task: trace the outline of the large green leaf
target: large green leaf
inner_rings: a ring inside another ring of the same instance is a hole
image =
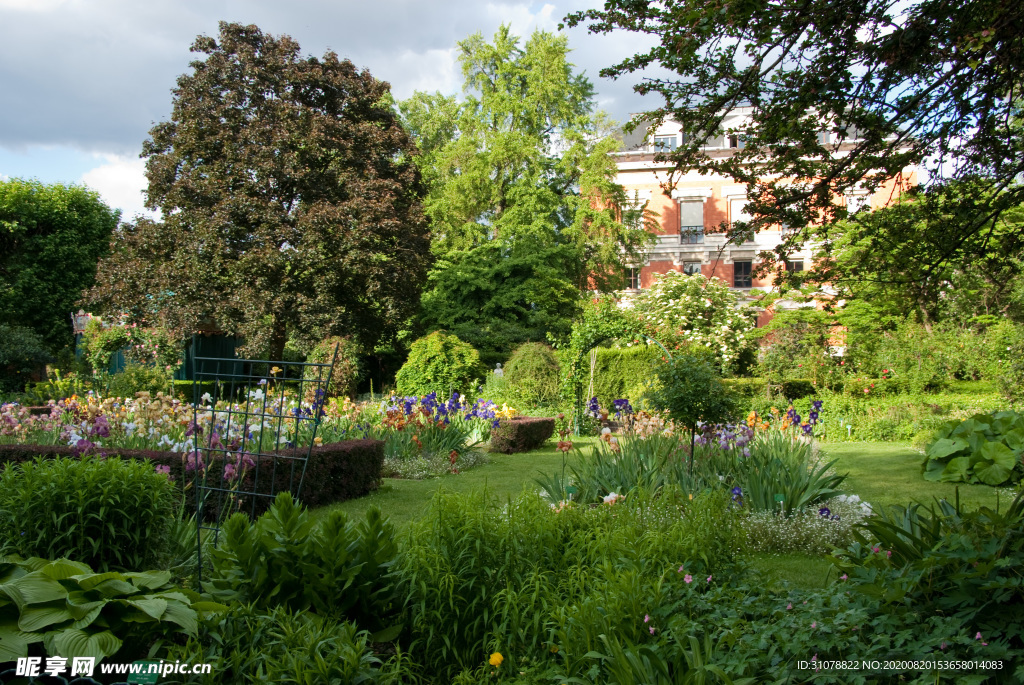
[[[198,625],[196,612],[187,606],[174,602],[169,602],[165,613],[163,616],[163,620],[175,623],[182,627],[188,633],[194,635],[198,629]]]
[[[134,572],[125,574],[125,577],[137,587],[143,589],[151,590],[158,589],[165,586],[170,582],[172,575],[169,571],[147,571],[143,572]]]
[[[88,565],[66,559],[60,559],[49,563],[40,569],[40,572],[55,580],[73,579],[77,576],[84,574],[89,574],[93,571],[87,566]]]
[[[971,464],[969,457],[958,457],[950,460],[946,465],[941,475],[941,482],[967,482]]]
[[[1002,484],[1009,478],[1012,471],[997,463],[993,463],[981,469],[975,469],[975,476],[983,483],[994,486]]]
[[[943,459],[958,452],[968,449],[969,445],[966,439],[960,438],[944,438],[938,440],[926,449],[926,454],[931,459]]]
[[[22,610],[18,622],[18,627],[23,631],[34,632],[52,625],[69,621],[74,619],[66,607],[36,607],[30,606]]]
[[[121,648],[122,641],[109,631],[105,631],[91,634],[81,630],[73,629],[68,629],[47,636],[46,641],[47,651],[70,659],[74,657],[92,657],[100,659],[113,655]]]
[[[22,631],[11,627],[0,627],[0,664],[11,661],[15,661],[21,657],[27,656],[29,645],[42,639],[41,634]]]
[[[1016,464],[1017,458],[1013,451],[1000,442],[989,442],[982,447],[981,451],[985,458],[992,461],[1010,472]]]
[[[158,620],[162,618],[167,608],[168,604],[167,600],[160,598],[150,598],[148,599],[129,600],[128,604],[139,609],[152,618]]]
[[[0,591],[5,592],[21,610],[27,605],[43,603],[66,598],[68,594],[67,589],[56,580],[36,571],[11,581],[0,587]]]
[[[925,459],[923,474],[926,480],[936,482],[941,480],[946,464],[945,462],[939,460]]]

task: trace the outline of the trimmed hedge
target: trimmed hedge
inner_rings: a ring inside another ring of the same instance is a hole
[[[593,395],[597,396],[602,407],[611,407],[613,400],[627,398],[635,407],[640,408],[643,399],[648,396],[655,386],[657,369],[664,364],[664,353],[661,348],[655,345],[637,345],[626,348],[597,348],[597,357],[595,369]],[[584,379],[585,391],[589,383],[589,354],[584,356]]]
[[[313,508],[362,496],[377,488],[380,484],[384,455],[384,442],[377,440],[350,440],[313,447],[307,465],[300,499],[306,506]],[[189,483],[193,480],[192,473],[185,471],[183,456],[178,452],[120,449],[104,453],[108,456],[148,461],[155,466],[169,466],[171,477],[178,483]],[[72,447],[63,445],[0,444],[0,465],[30,461],[38,457],[50,458],[60,456],[73,457]],[[267,472],[271,462],[270,457],[265,457],[259,462],[261,490],[268,491],[273,483],[279,488],[288,483],[291,459],[272,459],[276,464],[272,479]],[[243,503],[242,510],[258,515],[271,506],[272,498],[258,497],[255,503]],[[243,477],[240,489],[252,491],[255,472],[250,468]],[[282,456],[302,456],[304,448],[278,452]],[[213,461],[222,463],[225,457],[218,453]],[[192,510],[193,493],[185,505]],[[209,502],[208,507],[216,505],[216,502]]]
[[[738,396],[747,399],[766,396],[766,381],[762,378],[728,378],[722,380],[723,385]],[[783,381],[781,391],[783,396],[790,401],[815,395],[818,391],[809,379],[791,379]]]
[[[554,418],[520,416],[509,419],[500,419],[498,427],[491,430],[490,447],[491,451],[509,454],[527,452],[540,446],[554,434],[555,424]]]

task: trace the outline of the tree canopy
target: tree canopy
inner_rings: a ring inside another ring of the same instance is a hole
[[[796,228],[817,224],[813,238],[827,239],[829,226],[848,215],[837,197],[852,189],[873,189],[915,164],[928,169],[929,192],[939,192],[948,181],[974,179],[976,192],[962,197],[973,211],[956,213],[958,240],[988,239],[1001,212],[1024,201],[1024,137],[1021,124],[1020,64],[1024,64],[1024,5],[1000,0],[911,0],[757,0],[750,2],[671,0],[659,3],[607,0],[603,9],[577,12],[566,18],[570,26],[588,22],[591,32],[604,33],[619,29],[653,36],[656,46],[601,71],[612,78],[659,66],[670,74],[643,79],[636,91],[662,95],[664,105],[644,115],[644,122],[679,121],[684,144],[666,155],[678,173],[693,169],[718,172],[748,184],[753,221],[733,228],[735,232],[784,225]],[[933,273],[964,255],[958,250],[941,250],[918,257],[921,271]],[[737,135],[735,155],[710,157],[702,147],[710,138]],[[778,250],[783,257],[809,233],[799,232]],[[750,115],[741,125],[732,114]]]
[[[589,288],[621,287],[622,268],[650,239],[640,222],[622,224],[619,212],[627,198],[615,179],[615,164],[608,154],[620,146],[594,108],[592,83],[573,71],[566,37],[537,31],[523,44],[503,26],[489,44],[479,33],[458,44],[466,97],[460,102],[455,97],[417,93],[399,107],[422,152],[421,165],[430,188],[424,205],[433,229],[433,249],[439,260],[424,300],[427,326],[472,327],[481,331],[481,339],[466,338],[478,345],[491,336],[490,327],[497,326],[508,332],[507,349],[522,341],[543,339],[545,326],[567,335],[571,317],[577,313],[581,292]],[[471,275],[464,288],[446,272]]]
[[[114,253],[103,264],[100,281],[89,296],[109,309],[186,334],[210,323],[231,334],[244,336],[248,353],[266,352],[279,359],[289,333],[307,348],[331,334],[351,334],[366,347],[391,336],[414,311],[430,259],[428,234],[421,207],[422,185],[414,160],[415,148],[390,105],[389,86],[330,51],[320,58],[300,56],[300,46],[288,36],[273,37],[252,26],[221,23],[218,38],[199,36],[191,48],[205,57],[191,63],[192,72],[178,78],[170,121],[156,124],[143,148],[148,180],[148,206],[162,211],[163,221],[140,220],[118,231]]]
[[[0,180],[0,308],[5,324],[33,329],[53,352],[71,344],[73,337],[70,315],[76,310],[83,291],[93,284],[99,259],[108,252],[110,237],[119,221],[119,212],[108,207],[95,192],[82,186],[50,185],[30,180]]]

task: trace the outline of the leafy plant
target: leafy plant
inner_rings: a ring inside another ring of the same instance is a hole
[[[788,516],[841,494],[840,486],[847,476],[831,472],[836,462],[817,462],[813,457],[810,444],[780,431],[765,431],[758,435],[750,446],[750,455],[744,459],[736,475],[737,482],[741,490],[739,494],[745,504],[755,511],[772,511]]]
[[[128,363],[121,372],[106,376],[101,376],[99,380],[100,385],[105,383],[105,395],[109,397],[135,397],[137,392],[147,392],[155,396],[158,392],[172,393],[172,373],[164,368],[140,364]]]
[[[101,659],[117,654],[128,660],[146,654],[146,650],[179,633],[195,635],[200,615],[225,610],[225,606],[200,600],[196,593],[170,586],[170,571],[94,573],[87,565],[65,559],[50,561],[38,558],[0,557],[0,662],[15,660],[41,648],[49,655],[71,658],[80,656]]]
[[[30,328],[0,324],[0,392],[9,391],[19,392],[25,389],[26,384],[32,379],[31,375],[44,369],[46,364],[54,360],[46,346],[44,340]]]
[[[516,406],[549,405],[558,402],[560,386],[560,363],[551,347],[542,343],[525,343],[514,350],[504,369],[504,377],[507,384],[506,398]]]
[[[931,481],[981,483],[994,486],[1019,482],[1024,472],[1022,457],[1024,453],[1024,415],[1011,411],[1004,411],[988,414],[978,414],[961,422],[949,421],[936,433],[933,441],[926,448],[922,469],[925,479]]]
[[[325,398],[350,397],[354,395],[359,374],[357,357],[359,349],[350,337],[332,336],[318,343],[310,352],[306,359],[307,363],[334,364],[329,385],[325,387]],[[326,380],[326,370],[321,370],[314,367],[306,367],[305,380]],[[305,399],[308,403],[315,399],[310,392]],[[337,348],[337,355],[335,358],[335,348]]]
[[[434,392],[441,396],[448,396],[455,392],[464,393],[466,389],[472,387],[483,372],[477,351],[470,345],[443,331],[437,331],[415,341],[411,346],[408,359],[395,376],[398,394],[422,396]]]
[[[235,514],[222,526],[222,544],[213,551],[213,570],[203,588],[218,600],[251,603],[262,610],[283,607],[295,612],[311,611],[329,618],[355,620],[359,625],[379,632],[375,637],[378,641],[396,638],[400,628],[396,621],[394,586],[390,571],[398,552],[393,529],[376,508],[369,509],[364,520],[354,525],[342,511],[332,511],[319,525],[302,506],[294,502],[289,493],[282,491],[268,511],[252,522],[243,514]]]
[[[175,488],[166,476],[156,472],[150,464],[113,458],[84,457],[80,458],[38,459],[31,463],[7,465],[0,476],[0,548],[6,553],[53,558],[68,557],[104,571],[146,568],[155,562],[165,543],[169,523],[175,512]]]
[[[184,647],[172,647],[167,659],[195,663],[212,663],[211,673],[161,680],[169,685],[176,683],[199,683],[215,685],[226,682],[239,683],[348,683],[355,684],[381,682],[380,661],[370,649],[370,635],[350,622],[339,622],[316,614],[291,611],[284,607],[261,609],[253,605],[242,605],[201,624],[198,636],[192,637]]]

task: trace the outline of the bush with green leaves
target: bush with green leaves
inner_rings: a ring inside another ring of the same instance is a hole
[[[409,650],[439,682],[453,682],[456,672],[477,670],[489,653],[499,651],[506,660],[501,672],[516,673],[531,659],[541,657],[552,663],[579,662],[600,643],[600,634],[614,634],[638,641],[648,632],[642,617],[660,604],[665,593],[711,575],[725,579],[731,575],[739,531],[735,523],[736,512],[722,493],[699,494],[691,501],[677,489],[668,488],[655,495],[637,489],[623,500],[593,508],[569,503],[554,508],[532,492],[506,502],[498,502],[483,494],[437,494],[428,515],[410,526],[400,564],[413,641]]]
[[[28,557],[69,558],[103,571],[140,569],[153,566],[164,546],[169,523],[177,508],[177,490],[165,475],[156,472],[151,464],[111,457],[84,456],[80,459],[60,458],[6,465],[0,476],[0,551]]]
[[[208,663],[212,666],[209,674],[178,676],[160,679],[165,685],[186,684],[220,685],[227,682],[239,684],[280,683],[375,683],[388,681],[387,673],[402,669],[400,660],[381,668],[381,662],[370,649],[370,635],[349,622],[340,622],[312,613],[291,611],[283,607],[260,609],[252,605],[239,605],[220,615],[201,622],[198,636],[192,638],[183,646],[172,646],[165,658],[167,662]]]
[[[179,634],[196,635],[199,617],[227,610],[225,606],[201,600],[195,592],[170,586],[171,572],[163,571],[94,573],[86,564],[66,559],[52,560],[12,557],[0,557],[0,664],[30,655],[46,656],[107,658],[116,655],[122,663],[146,656],[163,641]]]
[[[694,444],[698,423],[707,424],[725,423],[736,410],[736,403],[723,384],[719,372],[712,363],[709,353],[688,352],[684,354],[678,354],[658,368],[657,375],[661,387],[654,395],[653,402],[658,409],[667,410],[670,416],[689,431],[691,438],[690,454],[694,454]]]
[[[967,512],[959,503],[941,500],[930,506],[891,507],[866,520],[856,542],[835,559],[837,566],[849,579],[850,588],[879,603],[882,612],[902,616],[944,616],[954,619],[971,635],[978,634],[977,642],[987,642],[992,648],[986,651],[992,659],[1005,658],[1008,650],[1015,651],[1019,660],[1024,654],[1024,586],[1021,582],[1020,570],[1024,565],[1024,499],[1019,495],[1004,511],[995,511],[986,507]]]
[[[484,370],[479,360],[479,354],[472,346],[453,335],[440,331],[436,331],[412,343],[408,358],[396,375],[397,392],[402,395],[423,396],[433,392],[442,397],[450,397],[453,392],[464,394],[476,384],[477,380],[483,376]]]
[[[552,405],[558,402],[560,394],[560,364],[552,348],[542,343],[531,342],[522,344],[514,350],[505,366],[503,375],[506,383],[505,395],[510,403],[517,407],[521,406]]]
[[[633,311],[648,335],[673,350],[695,345],[707,349],[721,368],[726,369],[738,362],[744,350],[751,348],[751,331],[755,328],[752,312],[737,307],[737,296],[724,281],[716,278],[708,279],[700,275],[686,275],[673,270],[658,277],[656,281],[633,300]]]
[[[111,375],[101,375],[94,384],[100,386],[104,395],[108,397],[130,398],[135,397],[137,392],[148,392],[154,396],[160,391],[170,395],[173,391],[172,373],[163,368],[147,365],[130,363],[125,366],[123,370]]]
[[[333,336],[323,340],[314,347],[306,357],[306,363],[327,364],[334,362],[329,385],[317,385],[325,389],[325,399],[339,397],[354,397],[359,374],[358,360],[359,348],[350,337]],[[304,374],[305,381],[327,381],[326,369],[315,367],[307,367]],[[312,402],[315,398],[308,391],[306,400]]]
[[[30,328],[0,324],[0,392],[21,392],[32,379],[33,374],[44,372],[46,364],[54,360],[42,338]]]
[[[1024,475],[1024,464],[1021,459],[1024,454],[1024,415],[1011,411],[1003,411],[989,414],[978,414],[961,422],[949,421],[937,431],[932,442],[926,447],[922,470],[927,481],[982,483],[994,486],[1017,483]]]
[[[1024,326],[1017,324],[1006,326],[998,332],[999,336],[993,335],[996,343],[993,356],[997,359],[998,369],[995,375],[995,379],[1001,393],[1008,401],[1019,402],[1024,399]]]
[[[650,403],[658,388],[656,376],[657,370],[666,360],[664,351],[658,345],[636,344],[627,342],[625,347],[596,348],[593,389],[586,397],[598,397],[601,406],[610,407],[616,399],[629,399],[634,408],[643,409]],[[589,366],[589,357],[585,361],[585,367]],[[587,385],[589,390],[589,367]]]
[[[375,507],[357,524],[349,521],[343,512],[334,510],[319,523],[286,492],[281,492],[268,510],[252,523],[245,514],[235,513],[222,527],[220,545],[212,552],[213,568],[204,586],[205,591],[220,601],[250,603],[264,610],[282,607],[298,613],[311,611],[331,619],[355,621],[360,627],[376,631],[375,640],[388,640],[397,637],[401,624],[397,615],[394,582],[390,571],[398,551],[393,528]]]

